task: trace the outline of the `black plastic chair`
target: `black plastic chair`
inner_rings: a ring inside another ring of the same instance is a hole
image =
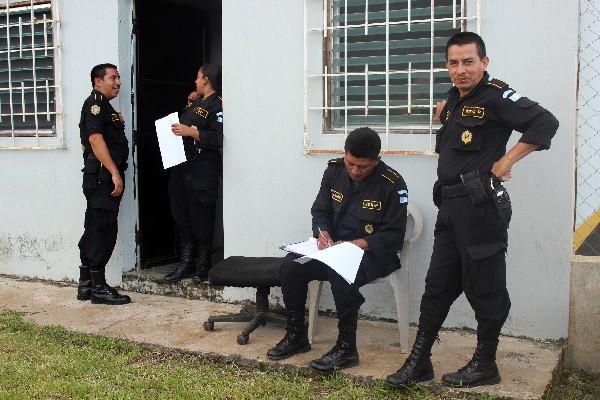
[[[256,287],[256,307],[246,306],[242,308],[238,314],[210,316],[203,326],[205,331],[213,331],[215,322],[249,322],[237,338],[237,343],[241,345],[248,343],[250,334],[260,326],[268,323],[285,324],[286,320],[285,315],[275,313],[270,311],[268,301],[271,286],[280,286],[280,268],[283,262],[283,258],[277,257],[254,257],[232,256],[213,266],[209,272],[208,281],[209,285],[240,287]]]

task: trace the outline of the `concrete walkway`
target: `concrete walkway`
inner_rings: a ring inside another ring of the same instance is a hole
[[[21,280],[8,277],[0,277],[0,308],[24,312],[27,319],[42,325],[59,325],[73,331],[121,338],[132,341],[201,353],[216,353],[226,356],[238,356],[248,360],[271,363],[265,356],[266,350],[280,340],[284,333],[282,327],[272,326],[261,327],[250,336],[250,342],[242,347],[235,340],[244,326],[240,323],[216,324],[214,331],[203,331],[202,324],[210,314],[233,313],[239,311],[239,306],[185,298],[143,294],[128,292],[134,302],[124,306],[93,305],[89,302],[80,302],[75,299],[76,289],[72,286],[36,281]],[[503,383],[494,386],[462,390],[466,392],[486,392],[499,396],[523,399],[539,399],[551,380],[553,371],[559,363],[561,351],[556,344],[543,344],[522,339],[503,337],[500,342],[498,361]],[[398,332],[394,323],[360,320],[358,330],[358,344],[361,360],[360,365],[344,371],[350,376],[384,378],[399,368],[407,355],[399,353]],[[475,334],[462,331],[444,331],[432,350],[434,367],[436,372],[435,381],[439,383],[442,374],[462,367],[471,357],[475,343]],[[335,319],[320,317],[312,352],[288,358],[285,363],[298,366],[306,366],[310,360],[318,357],[333,346],[337,332]],[[415,332],[411,330],[412,342]]]

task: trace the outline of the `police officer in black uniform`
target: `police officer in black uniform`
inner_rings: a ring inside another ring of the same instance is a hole
[[[181,262],[176,270],[166,275],[164,279],[168,282],[177,282],[184,278],[191,277],[196,281],[205,281],[211,266],[211,259],[216,205],[218,194],[219,180],[222,174],[223,119],[222,101],[220,96],[221,84],[221,68],[214,64],[204,64],[198,71],[195,83],[197,91],[190,94],[187,107],[180,113],[180,123],[172,125],[173,133],[182,137],[187,161],[171,168],[168,189],[171,210],[179,233],[181,258]],[[197,253],[196,263],[194,261],[195,248]]]
[[[360,128],[351,132],[346,139],[344,158],[330,160],[323,176],[320,189],[311,209],[313,234],[318,240],[318,245],[321,249],[341,241],[350,241],[365,251],[354,283],[350,284],[332,269],[319,261],[314,260],[302,265],[293,261],[299,255],[289,254],[281,269],[282,292],[287,314],[287,333],[281,341],[266,353],[269,358],[275,360],[285,359],[297,353],[310,351],[310,347],[305,326],[304,313],[309,281],[317,280],[330,282],[337,313],[339,334],[335,346],[322,357],[311,362],[310,366],[321,373],[354,366],[359,362],[356,341],[358,311],[365,298],[359,292],[360,287],[376,279],[387,275],[401,267],[396,253],[402,249],[406,225],[408,195],[405,183],[400,174],[379,159],[381,143],[378,134],[370,128]]]
[[[126,304],[131,301],[129,296],[119,294],[116,290],[108,285],[105,280],[105,267],[112,254],[116,242],[118,226],[117,219],[121,199],[124,188],[124,173],[126,169],[129,149],[121,115],[115,111],[109,101],[118,95],[120,88],[120,77],[116,66],[108,63],[95,66],[91,72],[91,80],[93,91],[83,104],[79,126],[84,159],[83,178],[83,191],[87,201],[83,234],[79,242],[81,264],[77,299],[82,300],[89,300],[93,303],[112,304]]]
[[[516,162],[535,150],[547,150],[558,128],[558,122],[552,114],[532,100],[522,96],[502,81],[490,78],[486,71],[488,63],[483,40],[476,33],[462,32],[450,38],[446,47],[447,68],[454,84],[441,111],[440,119],[443,125],[437,133],[436,150],[439,154],[438,169],[438,180],[434,186],[434,201],[439,208],[434,234],[433,252],[421,303],[418,333],[411,353],[399,370],[387,378],[388,385],[397,386],[433,379],[433,369],[430,358],[431,347],[449,311],[451,305],[463,291],[475,313],[477,324],[477,345],[472,359],[457,372],[444,374],[442,380],[445,385],[467,387],[499,383],[500,377],[495,360],[500,331],[508,315],[511,304],[506,286],[506,271],[505,256],[508,238],[507,231],[511,217],[511,206],[508,194],[501,182],[511,178],[511,168]],[[507,140],[514,129],[523,134],[517,143],[506,153]]]

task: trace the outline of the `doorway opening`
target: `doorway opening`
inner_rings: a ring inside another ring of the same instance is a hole
[[[136,80],[135,87],[136,105],[135,116],[137,124],[134,139],[137,162],[136,177],[138,184],[139,225],[136,234],[136,241],[139,248],[139,264],[142,269],[173,263],[179,259],[178,237],[169,206],[167,188],[169,171],[163,169],[155,128],[154,121],[174,111],[179,111],[185,107],[189,93],[195,89],[194,82],[198,68],[205,62],[221,64],[221,0],[166,0],[154,2],[135,0],[134,29],[136,37]],[[223,247],[221,195],[217,209],[213,262],[222,259]]]

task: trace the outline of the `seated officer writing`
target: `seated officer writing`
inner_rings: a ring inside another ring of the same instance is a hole
[[[360,287],[378,278],[386,276],[401,266],[396,253],[402,249],[406,226],[408,197],[406,185],[401,175],[379,159],[381,144],[378,134],[370,128],[360,128],[351,132],[346,139],[344,158],[330,160],[323,176],[320,189],[311,210],[313,235],[317,238],[320,250],[339,242],[350,241],[365,251],[354,284],[349,284],[331,268],[316,259],[302,265],[293,261],[298,255],[289,254],[281,268],[281,286],[287,314],[287,333],[281,341],[266,353],[269,358],[275,360],[285,359],[295,354],[309,351],[311,347],[307,335],[305,324],[305,306],[309,282],[315,280],[330,281],[338,318],[338,338],[334,347],[322,357],[311,362],[310,366],[321,373],[354,366],[360,362],[356,346],[356,337],[358,310],[365,299],[359,291]]]

